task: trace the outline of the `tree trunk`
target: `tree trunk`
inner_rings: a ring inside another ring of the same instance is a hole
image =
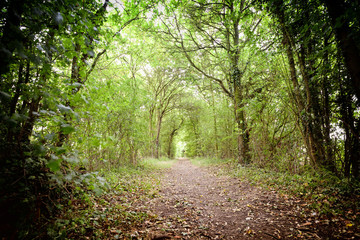
[[[359,180],[359,168],[360,154],[359,150],[360,146],[359,142],[360,142],[359,136],[357,134],[353,136],[352,141],[351,147],[350,160],[352,167],[352,175],[355,179]],[[357,128],[357,132],[359,132],[358,130]]]
[[[332,25],[335,31],[339,46],[342,52],[345,62],[346,67],[350,74],[351,78],[351,82],[356,94],[358,101],[360,101],[360,50],[354,38],[353,32],[349,25],[351,20],[352,19],[347,19],[348,14],[346,4],[344,0],[324,0],[326,6],[331,19]]]
[[[348,10],[350,6],[349,3],[342,0],[324,0],[326,6],[328,11],[338,44],[341,50],[345,65],[351,77],[351,86],[353,87],[358,103],[360,100],[360,51],[359,46],[354,37],[355,27],[350,27],[350,22],[357,22],[353,19],[349,19],[349,15]],[[354,126],[355,119],[348,120],[353,117],[353,111],[351,116],[347,112],[348,118],[344,121],[348,121],[345,125],[346,138],[345,143],[345,176],[353,175],[355,178],[359,178],[359,163],[360,159],[359,141],[360,129]],[[351,2],[359,7],[360,6],[359,2]],[[352,125],[350,132],[349,128],[349,124]],[[351,170],[349,169],[351,164]]]
[[[250,163],[249,148],[249,132],[248,132],[244,108],[243,110],[244,104],[242,103],[243,99],[241,86],[240,79],[240,73],[236,73],[236,69],[235,71],[234,78],[234,104],[235,118],[237,126],[238,142],[238,158],[239,162],[243,164],[247,164]]]
[[[160,115],[158,119],[157,129],[157,133],[155,141],[155,158],[158,159],[160,154],[159,155],[160,145],[160,136],[161,128],[162,120],[162,116]]]
[[[173,136],[174,135],[170,134],[169,141],[168,140],[168,145],[167,154],[168,158],[171,158],[171,152],[172,148]]]
[[[172,158],[172,145],[174,137],[176,133],[181,127],[183,123],[184,120],[182,119],[178,127],[174,126],[176,127],[171,131],[169,138],[168,147],[167,152],[168,158]]]
[[[202,149],[201,149],[202,147],[200,143],[200,135],[197,128],[198,122],[198,120],[191,118],[190,120],[192,128],[193,128],[193,132],[195,137],[195,144],[196,142],[195,156],[202,156]]]
[[[316,155],[316,149],[314,149],[313,139],[309,128],[310,126],[309,124],[308,113],[305,108],[305,105],[300,91],[300,87],[297,79],[295,62],[293,52],[291,40],[290,36],[288,34],[283,22],[281,22],[282,26],[283,36],[283,44],[285,45],[287,57],[288,58],[290,75],[291,80],[293,87],[293,92],[291,95],[295,102],[296,114],[299,120],[301,125],[300,129],[303,137],[306,148],[310,158],[312,164],[315,165],[317,164]]]
[[[154,157],[155,155],[155,150],[153,144],[154,138],[153,121],[154,109],[152,105],[149,112],[149,145],[150,153],[151,157]]]
[[[212,103],[213,119],[214,127],[215,147],[215,157],[218,157],[219,151],[218,136],[217,125],[217,121],[215,105],[215,100],[214,95],[212,82],[210,80],[210,88],[212,96]]]
[[[359,132],[360,130],[356,123],[360,121],[354,117],[354,113],[355,109],[352,102],[352,94],[349,94],[347,89],[340,86],[340,97],[339,101],[341,102],[340,109],[341,119],[343,123],[343,127],[345,131],[345,138],[344,161],[344,176],[349,177],[352,175],[355,179],[359,179],[359,170],[360,152],[359,148],[360,148],[359,142],[360,142]],[[350,88],[350,86],[347,87]]]
[[[229,52],[230,61],[232,65],[231,78],[232,76],[233,83],[234,97],[233,95],[234,104],[235,118],[237,126],[238,134],[238,159],[240,163],[246,164],[250,163],[249,148],[249,132],[247,126],[244,107],[243,100],[243,87],[241,81],[243,72],[241,73],[238,66],[239,62],[240,55],[239,46],[239,24],[240,18],[233,20],[233,29],[234,33],[232,36],[235,49]],[[244,1],[242,1],[240,12],[243,10]],[[232,5],[231,12],[234,12],[235,10]]]
[[[305,50],[305,46],[301,46],[300,54],[298,55],[300,70],[304,83],[305,92],[306,100],[305,110],[306,114],[306,121],[309,137],[310,142],[313,156],[315,163],[326,167],[325,162],[325,158],[324,139],[321,122],[322,116],[320,107],[318,86],[311,82],[315,74],[316,70],[312,68],[313,64],[310,60],[305,60],[306,56],[309,56],[312,51],[311,48],[311,43],[308,43],[307,50]]]
[[[11,0],[9,4],[9,8],[7,10],[7,14],[4,28],[3,29],[3,33],[0,40],[0,51],[1,55],[0,60],[0,76],[1,76],[9,71],[9,66],[11,62],[13,56],[13,52],[15,51],[17,46],[21,46],[23,41],[24,37],[20,29],[21,19],[22,14],[23,16],[24,6],[24,0]]]
[[[29,105],[29,114],[27,117],[27,119],[22,128],[19,134],[18,139],[19,142],[28,144],[30,143],[30,139],[28,138],[31,136],[34,125],[37,117],[34,113],[38,112],[41,99],[41,97],[39,97],[37,98],[32,100],[32,101]]]
[[[334,153],[332,141],[330,135],[331,130],[330,117],[331,111],[330,102],[329,87],[330,85],[329,80],[327,76],[329,60],[328,53],[328,51],[324,51],[324,64],[325,68],[323,74],[322,80],[323,106],[322,105],[323,111],[323,124],[325,143],[325,149],[326,153],[325,158],[325,165],[328,166],[329,170],[333,172],[336,172],[336,167],[334,161]],[[325,38],[324,45],[324,49],[327,49],[328,44],[328,40],[326,39]]]

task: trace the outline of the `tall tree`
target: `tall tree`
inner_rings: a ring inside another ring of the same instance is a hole
[[[259,25],[261,18],[251,10],[251,2],[243,0],[241,1],[196,1],[185,3],[180,6],[177,3],[172,16],[164,17],[160,17],[164,26],[160,32],[167,41],[173,41],[175,48],[184,55],[192,67],[210,81],[212,81],[219,85],[226,95],[232,99],[234,108],[234,115],[236,120],[238,136],[238,158],[241,163],[250,163],[249,150],[249,132],[245,110],[245,100],[247,97],[244,90],[245,86],[247,70],[254,52],[249,49],[256,51],[255,40],[256,30]]]
[[[359,134],[358,119],[355,115],[354,109],[359,105],[356,89],[356,72],[351,70],[349,59],[356,59],[357,49],[352,49],[354,58],[345,55],[353,43],[352,35],[344,36],[344,29],[350,30],[348,21],[356,10],[349,10],[350,15],[334,21],[332,9],[334,1],[325,1],[329,11],[325,11],[324,3],[317,1],[292,1],[290,5],[287,1],[275,0],[273,1],[266,1],[269,11],[275,16],[282,39],[282,43],[288,60],[287,66],[290,74],[291,91],[289,93],[293,100],[295,111],[307,151],[313,165],[319,167],[324,167],[333,172],[349,175],[351,166],[351,174],[357,178],[359,174],[359,157],[359,151],[357,145]],[[336,159],[333,151],[340,148],[335,143],[334,135],[330,135],[337,128],[342,128],[345,133],[343,137],[344,141],[342,152]],[[346,170],[338,168],[340,162],[345,162]],[[354,27],[358,22],[353,17]],[[348,72],[343,70],[347,66]],[[344,53],[344,58],[339,54]],[[342,118],[336,118],[336,114]]]
[[[66,135],[73,131],[73,128],[65,123],[62,114],[66,114],[69,118],[75,116],[73,111],[65,105],[59,93],[63,92],[69,82],[63,78],[63,71],[71,67],[69,59],[79,54],[70,43],[74,38],[70,29],[92,34],[94,25],[100,27],[101,23],[100,18],[95,22],[85,19],[79,24],[72,20],[77,17],[88,13],[90,20],[103,5],[94,1],[54,1],[50,2],[36,1],[20,1],[12,0],[1,3],[2,10],[0,32],[1,70],[1,80],[0,89],[1,95],[0,136],[1,207],[6,208],[1,210],[1,219],[6,219],[9,226],[7,231],[11,232],[14,227],[23,228],[30,227],[29,218],[38,220],[45,208],[45,203],[51,205],[51,199],[55,193],[49,185],[50,179],[47,168],[53,171],[58,170],[60,161],[59,156],[64,153],[64,149],[59,148],[54,142],[54,125],[61,125],[56,130]],[[24,199],[28,201],[25,205]]]
[[[342,53],[346,67],[350,74],[351,78],[351,82],[356,94],[358,102],[360,98],[360,52],[359,45],[360,41],[359,34],[359,29],[360,23],[358,17],[360,13],[360,6],[359,1],[346,1],[342,0],[338,1],[332,0],[323,0],[328,10],[331,20],[332,27],[336,33],[336,37]]]

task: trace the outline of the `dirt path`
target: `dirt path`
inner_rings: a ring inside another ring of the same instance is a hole
[[[143,204],[147,211],[156,216],[153,221],[146,221],[143,226],[149,239],[276,239],[303,239],[308,234],[300,229],[307,223],[299,217],[299,201],[281,198],[274,193],[249,185],[231,177],[223,176],[218,176],[208,169],[195,166],[185,159],[180,159],[162,178],[162,185],[158,195]],[[317,234],[312,232],[312,239],[318,238]]]

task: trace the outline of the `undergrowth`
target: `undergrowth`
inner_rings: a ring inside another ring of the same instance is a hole
[[[232,160],[231,159],[223,160],[225,159],[213,158],[207,158],[198,157],[190,159],[192,163],[193,164],[197,166],[207,166],[217,164],[228,164],[232,162]]]
[[[141,162],[142,166],[143,166],[148,169],[160,169],[169,168],[177,161],[174,159],[169,159],[165,157],[162,157],[158,159],[150,158],[145,159]]]
[[[252,166],[242,166],[231,160],[212,159],[200,158],[196,158],[191,160],[195,165],[211,166],[216,167],[219,172],[230,175],[248,182],[253,185],[260,186],[267,189],[274,190],[284,195],[290,195],[301,198],[307,202],[307,206],[315,211],[325,218],[339,218],[348,221],[348,226],[356,225],[360,225],[360,183],[346,178],[341,179],[326,171],[318,171],[310,170],[301,174],[295,174],[287,172],[279,172],[269,169],[265,169]]]
[[[64,204],[58,206],[61,210],[60,214],[54,217],[46,232],[37,237],[41,239],[120,239],[136,237],[136,231],[132,231],[146,219],[151,218],[145,211],[136,208],[136,203],[140,202],[144,197],[154,197],[156,194],[156,187],[160,182],[153,173],[169,167],[174,163],[174,160],[164,159],[145,159],[136,166],[123,166],[115,168],[110,171],[100,170],[94,174],[97,176],[91,181],[96,181],[96,184],[88,184],[87,187],[75,187],[71,200]]]

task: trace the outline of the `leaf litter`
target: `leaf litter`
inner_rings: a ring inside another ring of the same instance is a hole
[[[98,237],[102,239],[144,239],[148,240],[175,239],[359,239],[359,230],[353,221],[339,217],[330,219],[317,213],[305,200],[260,187],[254,186],[245,181],[225,175],[218,175],[219,169],[212,167],[205,168],[196,166],[186,159],[180,159],[169,169],[157,171],[146,180],[153,182],[154,188],[144,188],[142,180],[136,181],[128,184],[128,190],[125,185],[120,193],[116,191],[91,200],[93,211],[87,222],[85,230],[81,233],[74,230],[68,237],[81,237],[78,239],[91,239]],[[160,182],[155,178],[160,174]],[[78,208],[87,208],[79,204]]]
[[[303,200],[253,186],[244,181],[228,176],[216,174],[216,169],[199,167],[192,164],[189,160],[180,159],[172,168],[165,172],[161,178],[161,184],[155,197],[146,199],[142,202],[138,202],[137,209],[144,211],[152,218],[139,226],[143,234],[137,239],[353,239],[353,236],[337,236],[330,226],[318,218],[318,214],[314,211],[307,208],[307,204]]]

